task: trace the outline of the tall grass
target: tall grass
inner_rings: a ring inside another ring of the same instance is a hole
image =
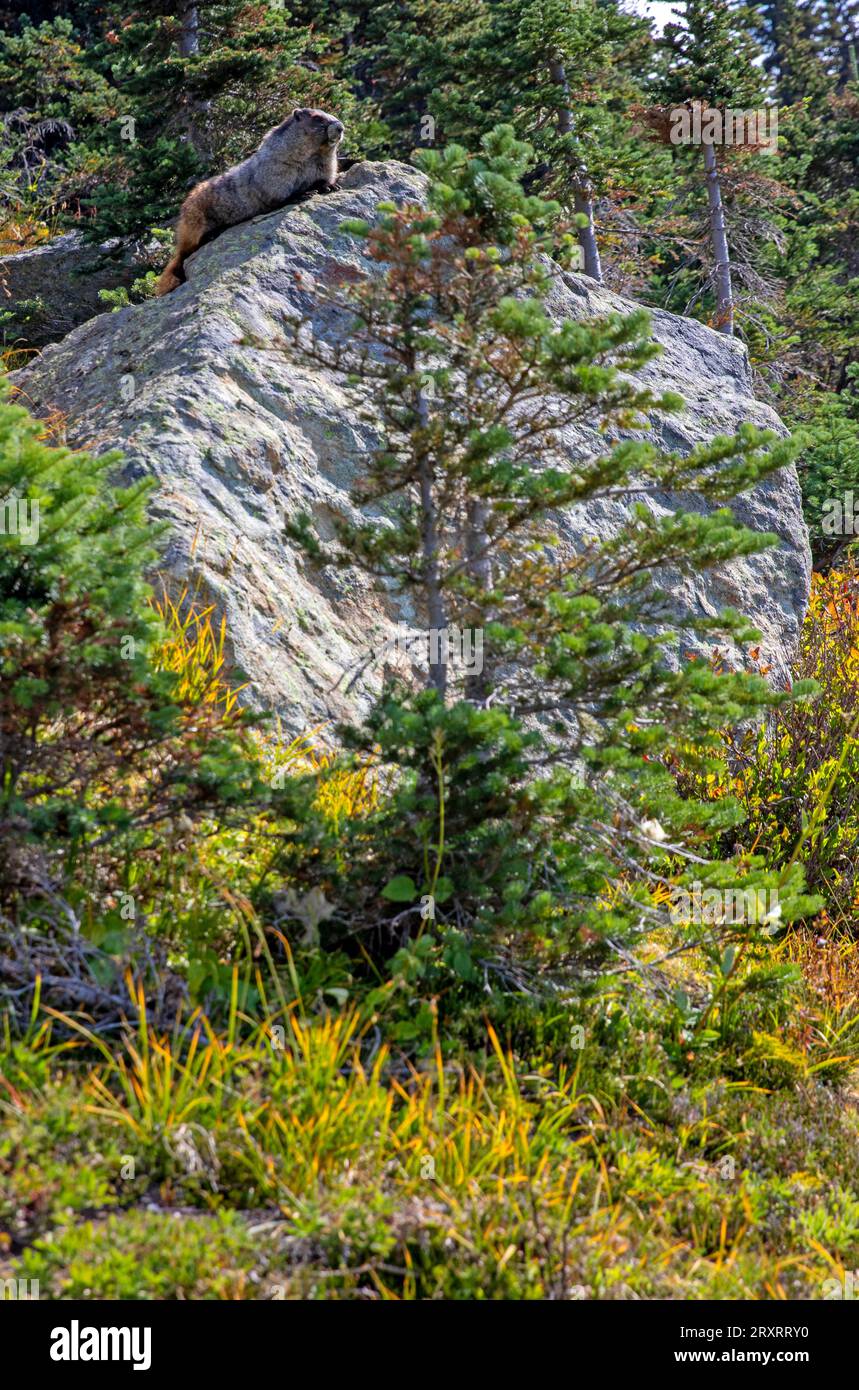
[[[152,605],[164,625],[165,636],[153,655],[153,668],[174,673],[177,678],[177,695],[183,702],[221,705],[228,714],[236,707],[239,694],[248,684],[233,685],[227,677],[226,637],[226,616],[222,615],[220,622],[214,621],[215,605],[199,606],[187,585],[175,600],[163,584],[160,595],[152,600]]]

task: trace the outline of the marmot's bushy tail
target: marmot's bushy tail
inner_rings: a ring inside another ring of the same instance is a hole
[[[161,275],[156,288],[156,295],[162,296],[172,291],[185,281],[183,266],[185,259],[198,249],[210,228],[210,224],[204,209],[211,196],[205,183],[193,189],[180,210],[176,233],[176,245],[174,253]]]
[[[186,280],[181,268],[181,257],[175,253],[159,277],[156,288],[156,296],[166,295]]]

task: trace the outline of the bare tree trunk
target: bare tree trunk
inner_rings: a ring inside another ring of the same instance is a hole
[[[468,572],[472,580],[484,590],[490,589],[492,581],[492,568],[487,529],[488,510],[484,500],[477,498],[468,502],[465,547]],[[488,673],[483,670],[466,675],[465,698],[481,704],[486,698],[488,691]]]
[[[603,275],[600,256],[595,233],[594,224],[593,202],[590,191],[584,192],[575,191],[574,200],[574,208],[577,213],[584,213],[588,219],[587,225],[578,229],[578,238],[584,255],[584,272],[599,283],[603,283]]]
[[[710,236],[713,253],[717,311],[717,331],[732,336],[734,332],[734,306],[732,290],[730,256],[714,143],[705,141],[703,147],[708,199]]]
[[[576,213],[583,213],[587,218],[587,225],[578,229],[578,239],[583,253],[585,273],[599,282],[603,282],[602,266],[594,226],[592,189],[585,164],[579,160],[575,175],[574,206]],[[564,105],[558,110],[557,127],[560,134],[574,134],[574,124],[569,101],[569,85],[563,61],[558,57],[550,62],[550,77],[561,87],[564,94]]]
[[[213,154],[210,137],[206,132],[206,117],[211,105],[211,101],[195,99],[186,93],[183,121],[185,137],[198,156],[207,164]],[[180,13],[180,31],[177,43],[177,53],[184,58],[194,58],[200,53],[200,28],[198,7],[192,4],[185,7]]]
[[[489,588],[492,581],[492,569],[488,543],[487,526],[488,509],[483,499],[475,498],[468,503],[466,546],[469,575],[484,589]]]
[[[178,44],[179,55],[183,57],[189,57],[197,55],[199,51],[199,20],[198,11],[196,5],[189,5],[181,14],[181,29]]]
[[[443,701],[446,695],[447,679],[447,619],[439,569],[438,552],[439,546],[436,504],[432,489],[433,478],[431,461],[427,452],[423,451],[420,456],[418,472],[420,501],[422,517],[421,523],[423,566],[429,632],[429,656],[428,687],[436,690]],[[429,414],[425,393],[421,391],[418,398],[418,415],[421,428],[426,428]]]

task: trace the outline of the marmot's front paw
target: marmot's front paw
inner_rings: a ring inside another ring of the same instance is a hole
[[[326,194],[336,192],[338,187],[337,183],[322,182],[319,186],[319,191]]]

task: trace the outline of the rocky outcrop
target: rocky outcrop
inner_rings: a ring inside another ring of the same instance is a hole
[[[283,519],[309,510],[323,531],[336,513],[351,513],[350,490],[375,439],[373,420],[357,417],[340,383],[324,369],[251,344],[273,340],[297,310],[327,316],[321,326],[331,335],[348,330],[296,280],[296,270],[325,283],[372,271],[357,242],[338,230],[345,217],[371,217],[378,201],[420,197],[422,178],[406,165],[364,163],[349,169],[337,191],[231,228],[188,260],[188,283],[164,299],[101,316],[78,329],[13,378],[40,413],[59,407],[67,417],[69,442],[97,449],[121,446],[129,476],[153,473],[162,485],[153,510],[172,526],[164,567],[178,581],[188,578],[225,612],[236,661],[252,679],[255,699],[277,709],[294,730],[365,706],[382,675],[379,659],[348,692],[349,676],[371,647],[381,650],[403,613],[395,593],[376,593],[362,574],[320,572],[282,538]],[[712,614],[730,605],[746,613],[762,632],[763,657],[777,673],[786,671],[807,600],[811,562],[795,472],[789,468],[736,501],[735,512],[747,526],[779,533],[781,546],[697,578],[676,578],[677,609]],[[785,433],[774,411],[754,398],[744,347],[694,321],[654,310],[653,333],[665,350],[641,375],[653,388],[680,390],[687,402],[682,414],[650,422],[655,442],[680,450],[749,421]],[[550,306],[557,316],[581,318],[634,306],[583,276],[565,273],[556,277]],[[563,545],[575,546],[582,536],[610,534],[626,512],[621,500],[569,512],[557,524]],[[596,444],[596,435],[581,431],[568,439],[571,452]],[[663,493],[650,499],[655,510],[677,510],[679,499]]]
[[[12,347],[37,348],[59,339],[108,308],[99,298],[100,290],[129,287],[152,266],[151,256],[159,251],[157,244],[146,246],[134,241],[116,238],[99,245],[87,242],[81,232],[71,232],[30,250],[0,257],[0,310],[9,315],[0,328],[3,342]]]

